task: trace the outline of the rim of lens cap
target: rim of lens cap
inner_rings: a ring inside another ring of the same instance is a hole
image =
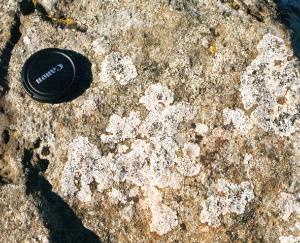
[[[78,74],[75,58],[65,50],[63,50],[56,48],[48,48],[39,51],[30,56],[25,63],[22,70],[22,83],[27,93],[33,98],[41,102],[56,103],[61,102],[69,96],[75,85]]]

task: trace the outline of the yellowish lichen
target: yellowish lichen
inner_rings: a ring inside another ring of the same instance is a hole
[[[74,26],[76,25],[76,21],[71,17],[64,18],[60,18],[53,16],[49,15],[51,16],[47,16],[55,23],[60,24],[66,26]]]
[[[235,10],[239,10],[240,8],[240,7],[234,0],[230,0],[229,3],[230,7]]]
[[[212,43],[209,48],[211,54],[215,55],[217,52],[218,51],[216,42],[212,42]]]

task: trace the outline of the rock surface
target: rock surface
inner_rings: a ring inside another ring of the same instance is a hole
[[[1,216],[0,221],[1,225],[0,229],[1,233],[0,238],[1,242],[48,242],[48,229],[44,227],[43,222],[34,204],[30,198],[26,196],[24,186],[20,185],[16,185],[10,184],[11,185],[2,186],[0,193],[0,212]]]
[[[37,8],[29,14],[22,14],[14,2],[0,3],[1,42],[0,50],[10,62],[7,76],[9,91],[1,98],[0,121],[2,140],[0,147],[0,242],[13,242],[22,239],[31,242],[67,242],[130,241],[237,242],[241,241],[266,242],[300,242],[300,180],[300,62],[293,52],[290,33],[276,18],[276,7],[273,1],[251,0],[217,0],[94,1],[44,0],[31,2],[23,0],[22,4]],[[60,104],[42,104],[31,99],[25,92],[20,82],[20,71],[25,60],[37,50],[54,47],[74,50],[88,58],[92,77],[91,85],[81,96],[69,102]],[[5,47],[10,40],[10,32],[16,20],[20,20],[20,37],[10,54]],[[24,226],[29,222],[34,225],[29,229]],[[8,7],[11,15],[4,15]]]

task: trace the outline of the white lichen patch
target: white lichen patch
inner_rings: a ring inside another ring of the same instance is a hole
[[[216,186],[216,190],[213,195],[209,196],[203,205],[203,208],[200,215],[200,219],[202,223],[208,223],[209,226],[217,227],[220,225],[220,221],[219,217],[226,214],[231,213],[242,214],[244,211],[248,203],[254,198],[253,185],[249,182],[243,182],[239,185],[231,183],[223,179],[218,181]]]
[[[95,53],[102,55],[108,53],[110,50],[110,42],[108,38],[104,36],[101,36],[93,41],[91,46]]]
[[[141,26],[145,24],[140,20],[140,16],[138,15],[136,11],[124,10],[118,11],[117,9],[113,9],[115,10],[110,14],[106,15],[103,19],[99,20],[99,22],[97,34],[101,36],[109,36],[107,37],[112,38],[115,36],[121,35],[125,32],[133,28],[136,28]]]
[[[110,197],[113,201],[116,204],[120,202],[124,204],[127,202],[127,198],[126,197],[121,191],[115,188],[112,188],[111,192],[109,193]]]
[[[146,200],[146,202],[150,209],[152,214],[152,221],[150,225],[150,231],[155,232],[160,235],[163,235],[175,228],[178,224],[178,221],[176,212],[166,205],[162,203],[162,199],[160,194],[158,190],[154,187],[151,187],[144,190],[147,192],[148,197]]]
[[[134,187],[131,189],[130,189],[129,193],[129,197],[134,197],[138,196],[140,189],[139,191],[139,187],[136,186]]]
[[[240,132],[238,133],[244,134],[244,135],[248,133],[250,129],[252,129],[253,126],[251,120],[245,115],[243,110],[239,109],[234,109],[234,110],[227,108],[226,107],[223,111],[224,123],[224,125],[227,125],[231,123],[235,126],[234,127]]]
[[[104,143],[118,143],[123,141],[127,138],[132,138],[131,149],[128,153],[116,155],[116,161],[115,165],[117,169],[115,179],[121,181],[127,181],[135,184],[139,186],[143,186],[150,184],[157,186],[161,188],[167,187],[178,188],[182,177],[174,169],[176,168],[183,176],[193,176],[199,173],[200,168],[195,162],[200,152],[198,145],[190,143],[185,143],[185,141],[176,141],[180,136],[178,128],[182,122],[190,120],[194,118],[195,112],[191,106],[186,103],[182,102],[172,105],[174,95],[170,90],[160,84],[154,84],[146,91],[144,96],[139,101],[150,111],[144,121],[140,121],[138,113],[134,112],[130,112],[129,118],[124,118],[114,115],[111,118],[107,130],[113,135],[102,135],[101,138]],[[137,135],[146,139],[136,139]],[[182,156],[177,155],[181,151]]]
[[[110,173],[109,166],[112,162],[112,159],[110,155],[106,157],[102,157],[100,151],[96,146],[89,142],[88,138],[82,137],[78,137],[72,141],[69,145],[68,150],[68,160],[64,168],[63,173],[61,179],[61,187],[64,195],[75,195],[81,201],[86,202],[91,201],[92,193],[89,185],[94,181],[97,183],[97,190],[102,191],[107,188],[108,188],[111,183],[112,174]]]
[[[280,236],[279,239],[280,243],[299,243],[300,241],[300,236],[296,237],[296,236],[289,235],[291,236]]]
[[[101,68],[101,72],[100,76],[102,81],[111,84],[117,83],[121,85],[126,85],[133,82],[137,76],[137,72],[136,68],[131,59],[131,58],[119,52],[113,52],[108,55],[107,55],[102,63]]]
[[[200,166],[197,162],[200,152],[199,146],[186,140],[180,130],[185,123],[195,118],[195,110],[188,103],[182,102],[173,104],[174,94],[167,88],[159,84],[154,84],[148,89],[140,100],[141,104],[145,106],[148,111],[146,118],[142,120],[137,112],[131,111],[128,117],[121,117],[117,114],[111,116],[106,130],[107,134],[102,134],[101,139],[102,143],[116,144],[116,152],[107,156],[101,156],[100,150],[85,138],[81,137],[74,140],[69,146],[68,161],[63,172],[62,187],[65,195],[78,195],[79,200],[86,201],[91,200],[91,192],[89,185],[93,180],[98,184],[97,191],[109,188],[112,183],[126,182],[135,186],[135,192],[138,186],[144,193],[146,198],[153,198],[146,202],[152,213],[152,222],[149,228],[161,235],[166,233],[175,227],[178,223],[176,211],[163,204],[158,188],[180,188],[181,182],[184,176],[196,176],[200,171]],[[125,204],[129,195],[121,194],[114,188],[108,195],[113,199]],[[79,186],[75,186],[76,175],[80,176]],[[126,145],[122,144],[126,139]]]
[[[184,143],[184,148],[182,149],[183,153],[183,155],[178,164],[177,163],[177,168],[179,172],[183,175],[188,176],[192,176],[196,175],[200,172],[200,168],[199,164],[195,164],[194,162],[196,159],[200,154],[200,149],[198,145],[193,143],[186,143],[185,145]]]
[[[119,144],[117,148],[118,153],[121,154],[126,152],[127,150],[128,152],[129,147],[127,145]]]
[[[245,109],[255,108],[251,115],[251,120],[267,132],[272,131],[281,136],[289,136],[299,129],[300,95],[299,61],[293,56],[293,52],[288,48],[283,39],[267,33],[262,39],[258,45],[258,55],[254,61],[249,65],[241,76],[241,84],[240,91]]]
[[[247,176],[250,177],[250,173],[251,169],[255,166],[255,161],[252,154],[250,154],[246,153],[244,156],[244,158],[242,162],[243,166],[244,165]]]
[[[23,42],[25,45],[29,45],[31,41],[28,36],[24,36],[23,38]]]
[[[281,216],[283,220],[287,221],[292,214],[299,215],[300,215],[300,203],[294,195],[283,192],[282,192],[279,199],[278,204],[279,207],[281,212]]]
[[[46,46],[41,46],[38,44],[42,41],[40,41],[40,36],[38,36],[38,31],[36,27],[32,26],[31,26],[28,28],[24,29],[23,40],[22,38],[25,47],[28,52],[31,53],[35,51],[36,51],[36,46],[40,46],[38,47],[43,48]]]
[[[200,135],[203,136],[209,131],[209,129],[207,125],[201,123],[197,123],[199,124],[196,124],[195,132]]]
[[[110,118],[109,125],[106,130],[106,132],[113,134],[111,135],[101,135],[101,140],[105,143],[117,143],[122,142],[126,139],[135,137],[137,128],[141,122],[139,116],[140,115],[136,112],[130,112],[129,116],[124,118],[121,117],[117,115],[112,115]]]
[[[245,165],[249,165],[250,161],[254,160],[253,159],[253,155],[251,154],[246,153],[244,157],[243,164]]]
[[[74,102],[74,111],[75,115],[77,118],[81,118],[83,116],[89,116],[93,115],[99,106],[100,102],[100,98],[98,97],[82,97],[80,98]]]
[[[173,92],[166,87],[161,85],[160,83],[152,85],[147,91],[146,89],[145,95],[141,98],[140,99],[140,103],[143,104],[148,111],[156,111],[161,110],[173,103],[174,99],[174,95]]]

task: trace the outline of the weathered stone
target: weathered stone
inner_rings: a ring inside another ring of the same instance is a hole
[[[46,227],[44,227],[43,222],[41,216],[30,198],[30,197],[25,196],[25,190],[24,186],[18,185],[13,185],[11,184],[0,187],[0,233],[1,231],[0,238],[1,242],[48,242],[48,231]]]
[[[299,61],[293,53],[289,32],[276,19],[276,10],[274,1],[207,0],[193,1],[174,0],[138,1],[69,1],[60,0],[50,7],[51,11],[58,13],[64,18],[45,16],[40,11],[21,18],[21,38],[13,51],[9,69],[9,82],[10,90],[2,100],[5,110],[3,128],[10,131],[10,142],[3,147],[7,165],[14,174],[24,179],[10,182],[31,188],[29,195],[41,216],[48,207],[38,207],[42,202],[51,205],[47,192],[59,201],[64,200],[75,213],[71,218],[78,217],[80,227],[84,232],[89,229],[103,241],[149,241],[218,242],[234,241],[273,242],[297,241],[299,234],[300,118]],[[48,47],[71,49],[87,57],[91,63],[92,85],[79,97],[69,102],[55,105],[38,103],[27,96],[20,82],[20,71],[25,60],[36,51]],[[50,212],[43,220],[46,228],[52,232],[49,239],[56,239],[50,226],[62,218],[55,217],[47,227]],[[26,183],[34,178],[48,185],[46,189]],[[22,156],[24,149],[31,151],[33,157],[26,162]],[[44,6],[55,1],[40,1]],[[17,143],[19,153],[13,152]],[[69,228],[61,224],[67,234]]]

